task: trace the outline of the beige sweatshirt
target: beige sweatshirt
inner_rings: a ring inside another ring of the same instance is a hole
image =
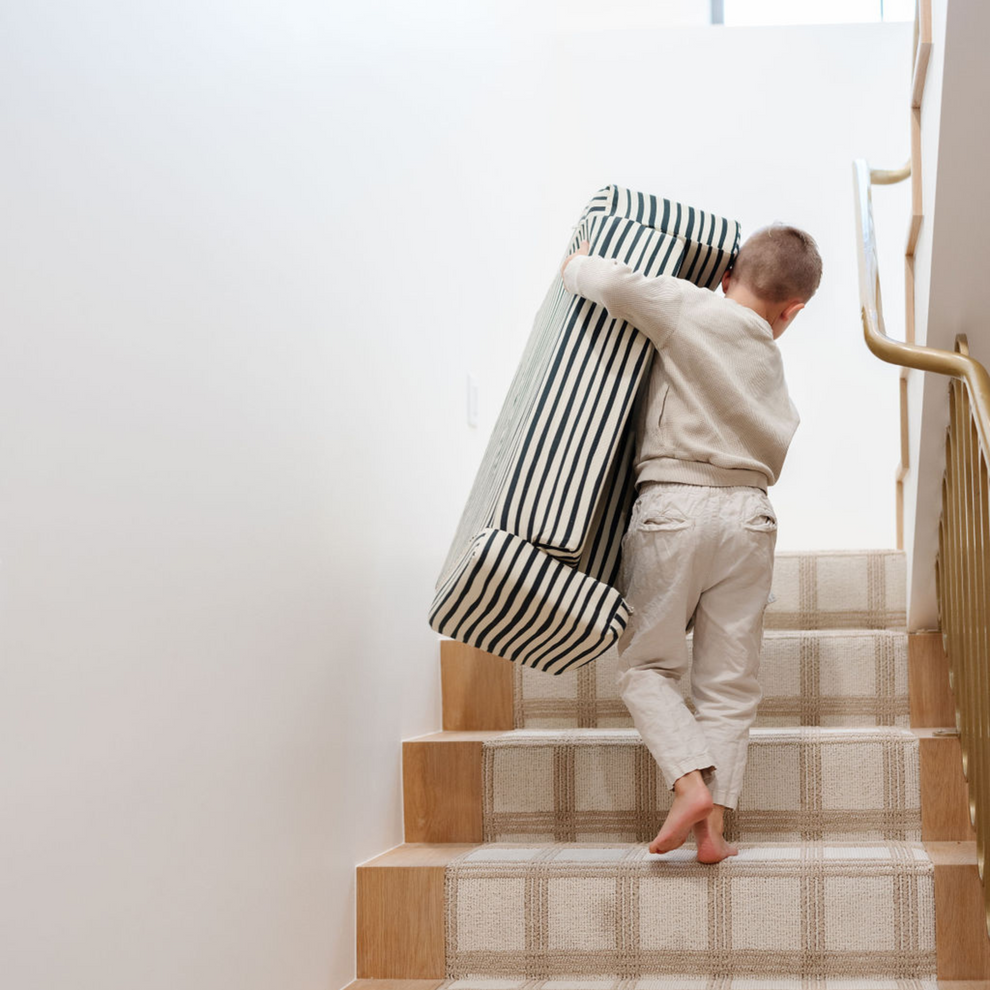
[[[683,279],[668,275],[647,277],[615,259],[577,255],[565,266],[564,288],[603,306],[611,317],[628,322],[652,341],[658,352],[653,361],[647,395],[638,415],[635,460],[637,489],[650,480],[718,486],[747,485],[764,489],[776,483],[800,417],[788,394],[781,356],[769,323],[747,306]]]

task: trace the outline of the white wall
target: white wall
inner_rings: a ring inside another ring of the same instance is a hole
[[[909,468],[904,481],[905,520],[904,542],[908,560],[908,629],[938,629],[934,571],[938,518],[941,505],[941,483],[944,470],[944,433],[947,420],[947,378],[911,368],[908,372],[908,400]],[[953,344],[943,332],[941,341],[930,330],[929,321],[936,191],[939,157],[939,137],[943,83],[947,0],[932,0],[932,47],[927,68],[920,115],[921,129],[920,167],[923,219],[920,227],[914,255],[915,307],[915,343],[952,349]],[[951,239],[942,247],[951,249]]]
[[[354,976],[354,866],[401,841],[400,740],[439,728],[438,646],[426,618],[435,579],[537,308],[578,213],[593,190],[612,180],[738,217],[748,229],[778,217],[809,227],[821,241],[827,274],[819,296],[780,341],[802,423],[774,498],[781,520],[779,547],[892,546],[897,374],[868,355],[858,326],[850,158],[897,166],[907,154],[906,25],[546,35],[552,4],[374,2],[337,9],[310,0],[9,6],[0,40],[2,236],[0,402],[0,587],[3,880],[0,897],[0,973],[17,990],[260,990],[341,987]],[[895,190],[877,210],[882,243],[897,275],[905,211]],[[465,425],[465,375],[481,380],[481,425]]]
[[[791,395],[802,417],[778,483],[769,490],[779,518],[778,549],[895,547],[895,472],[899,457],[897,369],[878,360],[866,347],[860,318],[851,160],[864,156],[873,167],[898,168],[909,156],[911,24],[778,27],[687,28],[657,32],[574,33],[560,36],[553,73],[558,82],[557,147],[575,146],[567,163],[559,165],[552,219],[561,228],[587,189],[609,181],[656,192],[740,220],[744,237],[777,218],[808,230],[817,239],[823,259],[823,281],[817,294],[779,340]],[[910,207],[908,184],[876,189],[874,200],[888,332],[903,339],[904,241]],[[621,72],[603,80],[610,53],[621,53]]]
[[[606,6],[598,0],[552,0],[554,18],[551,23],[555,28],[600,31],[604,28],[650,29],[697,25],[709,25],[711,21],[711,0],[663,0],[662,4],[653,0],[613,0]],[[539,9],[542,13],[546,12],[548,4],[544,3]]]
[[[932,47],[921,110],[923,219],[916,250],[916,331],[918,343],[953,352],[956,333],[966,334],[970,355],[990,368],[990,328],[986,316],[986,222],[990,215],[990,191],[985,180],[990,163],[990,134],[974,121],[983,121],[990,96],[990,77],[981,43],[990,31],[990,7],[951,0],[934,0],[932,7]],[[905,543],[911,566],[908,608],[908,628],[939,628],[935,573],[945,456],[949,377],[912,369],[909,379],[909,433],[911,469],[905,483],[906,518]]]

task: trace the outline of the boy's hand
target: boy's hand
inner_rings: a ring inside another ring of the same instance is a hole
[[[579,249],[568,256],[560,268],[562,277],[564,273],[564,270],[571,259],[578,255],[588,255],[590,252],[590,242],[587,240],[583,240],[580,244]]]

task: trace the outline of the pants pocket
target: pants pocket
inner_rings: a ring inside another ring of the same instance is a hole
[[[638,498],[633,507],[627,532],[658,531],[675,531],[688,529],[694,525],[694,518],[688,514],[688,508],[683,503],[678,505],[677,493],[666,490],[656,490]]]
[[[646,531],[667,531],[687,529],[693,525],[693,519],[687,517],[678,510],[668,507],[659,506],[650,510],[645,511],[639,522],[639,528]]]
[[[634,525],[641,531],[673,531],[687,529],[694,525],[694,519],[689,515],[683,505],[679,505],[674,493],[669,491],[658,491],[647,497],[639,507],[640,511],[634,514]]]
[[[745,529],[758,532],[774,532],[777,528],[777,519],[769,498],[761,492],[747,508],[747,512],[743,524]]]

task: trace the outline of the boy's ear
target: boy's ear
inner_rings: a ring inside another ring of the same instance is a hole
[[[721,282],[721,285],[724,293],[728,291],[729,283],[730,283],[732,274],[731,269],[727,269],[723,274]]]
[[[799,301],[791,304],[782,311],[781,316],[787,323],[791,322],[796,315],[805,307],[805,303]]]

